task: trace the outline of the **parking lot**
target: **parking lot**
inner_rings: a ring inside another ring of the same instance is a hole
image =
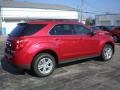
[[[94,58],[95,59],[91,59],[83,60],[66,64],[59,65],[56,69],[53,74],[47,77],[41,78],[35,76],[30,72],[21,72],[21,71],[16,69],[7,63],[5,59],[3,58],[4,50],[4,40],[0,40],[0,57],[1,61],[0,66],[0,90],[120,90],[120,44],[116,44],[116,49],[115,54],[112,60],[107,62],[105,62],[99,61]]]

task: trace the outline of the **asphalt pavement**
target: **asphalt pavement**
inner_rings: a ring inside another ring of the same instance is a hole
[[[90,59],[82,60],[75,62],[59,65],[55,70],[53,74],[47,77],[42,78],[38,77],[36,77],[33,73],[28,71],[26,72],[24,72],[15,68],[6,62],[7,61],[3,58],[4,52],[4,42],[3,42],[1,43],[0,44],[0,57],[1,61],[0,68],[0,90],[120,90],[120,44],[116,44],[115,54],[112,60],[107,62],[103,62],[95,59],[96,58]]]

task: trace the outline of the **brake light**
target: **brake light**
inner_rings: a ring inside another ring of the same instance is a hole
[[[15,50],[20,50],[24,47],[25,47],[28,42],[29,41],[22,39],[24,40],[17,40],[15,43]]]

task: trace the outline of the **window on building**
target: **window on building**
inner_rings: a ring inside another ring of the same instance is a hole
[[[117,20],[116,23],[117,26],[120,26],[120,20]]]
[[[101,25],[106,26],[107,26],[111,25],[111,21],[107,20],[105,21],[101,21]]]

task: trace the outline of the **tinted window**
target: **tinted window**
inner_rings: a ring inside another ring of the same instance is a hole
[[[103,26],[96,26],[103,30],[109,31],[109,29],[107,27]]]
[[[98,27],[92,26],[94,27],[90,27],[94,30],[100,30],[100,28]]]
[[[116,27],[115,30],[120,30],[120,27]]]
[[[76,33],[77,34],[90,34],[92,32],[90,30],[83,26],[78,24],[77,24],[73,25],[73,26]]]
[[[99,27],[104,30],[109,30],[105,27]]]
[[[113,28],[113,26],[107,26],[105,27],[109,29],[107,30],[112,30]]]
[[[31,35],[42,29],[45,25],[46,24],[31,24],[21,23],[19,24],[18,24],[16,28],[9,34],[12,36],[26,36]]]
[[[58,24],[60,25],[56,25],[50,32],[51,35],[72,35],[73,33],[71,26],[72,25],[66,24]]]

